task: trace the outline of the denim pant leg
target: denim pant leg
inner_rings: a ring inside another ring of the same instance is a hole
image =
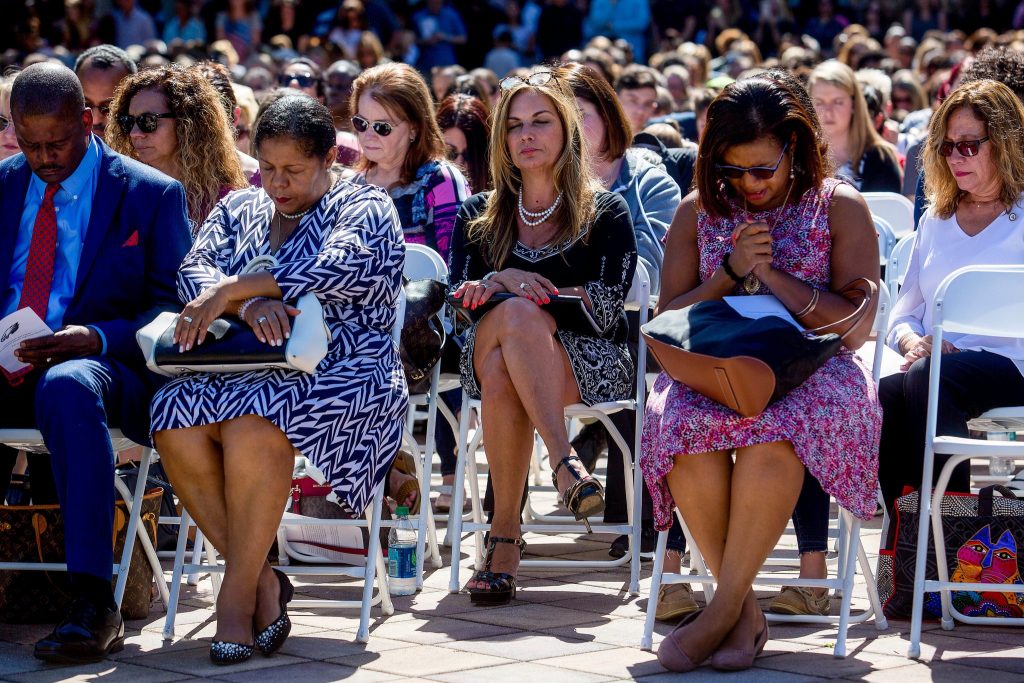
[[[830,497],[822,488],[819,482],[805,468],[803,485],[795,508],[792,517],[797,539],[798,547],[800,554],[826,551],[829,520]]]

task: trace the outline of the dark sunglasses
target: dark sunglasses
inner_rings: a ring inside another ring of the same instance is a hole
[[[394,128],[392,124],[384,121],[370,121],[358,115],[354,115],[351,119],[353,126],[358,133],[364,133],[372,126],[374,132],[382,137],[385,137],[391,134]]]
[[[980,139],[955,142],[945,140],[938,146],[938,153],[945,158],[951,156],[954,148],[964,157],[973,157],[978,154],[982,143],[991,139],[987,136]]]
[[[767,180],[772,178],[780,166],[788,148],[789,142],[783,148],[777,163],[772,167],[765,166],[743,167],[730,165],[716,164],[716,169],[721,176],[727,179],[734,180],[740,179],[744,174],[748,173],[753,177],[760,180]]]
[[[170,113],[160,113],[146,112],[135,116],[128,114],[123,114],[117,117],[117,122],[123,134],[127,136],[131,133],[137,123],[140,131],[147,134],[152,133],[157,129],[160,119],[172,119],[176,118],[174,114]]]
[[[555,76],[554,72],[547,70],[540,70],[529,75],[525,79],[515,75],[507,76],[499,81],[499,87],[501,91],[506,91],[521,84],[533,86],[543,86],[552,80]]]
[[[306,88],[314,86],[318,84],[319,80],[316,76],[309,74],[300,74],[296,75],[280,74],[278,77],[278,82],[281,87],[289,87],[293,81],[297,83],[300,88]]]
[[[0,133],[5,131],[11,126],[12,122],[10,119],[4,116],[0,115]]]
[[[448,145],[446,148],[446,155],[448,160],[453,162],[459,159],[465,160],[465,152],[461,152],[453,147]]]

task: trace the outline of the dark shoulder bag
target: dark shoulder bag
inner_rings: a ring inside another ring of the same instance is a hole
[[[406,299],[405,313],[401,335],[400,354],[409,387],[410,393],[422,393],[428,389],[430,374],[434,366],[441,358],[447,335],[439,315],[445,303],[447,288],[444,283],[430,279],[413,280],[404,280]]]

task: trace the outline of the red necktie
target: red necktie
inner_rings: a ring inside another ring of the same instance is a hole
[[[32,308],[40,318],[45,320],[52,284],[55,265],[57,237],[57,226],[56,215],[53,199],[60,186],[55,182],[47,185],[43,199],[36,216],[29,249],[21,297],[18,308]],[[27,367],[13,374],[3,372],[12,385],[20,384],[22,375],[26,374],[33,368]]]

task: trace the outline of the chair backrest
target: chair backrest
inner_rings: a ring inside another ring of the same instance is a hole
[[[1024,265],[976,265],[958,269],[945,278],[936,291],[933,308],[934,314],[933,320],[936,331],[940,328],[946,332],[1015,338],[1024,338],[1024,297],[1020,296],[1024,289]]]
[[[882,365],[882,358],[885,348],[885,339],[887,335],[891,308],[891,300],[888,290],[884,287],[879,287],[876,315],[872,325],[872,332],[875,338],[873,360],[871,368],[873,380],[877,387],[881,377]]]
[[[638,260],[630,289],[624,301],[624,305],[627,310],[646,310],[650,305],[650,278],[645,266]]]
[[[396,320],[391,332],[393,340],[399,347],[401,343],[401,333],[404,322],[406,302],[406,296],[404,288],[400,288],[396,308]]]
[[[915,232],[901,237],[892,250],[886,269],[886,283],[893,301],[894,301],[909,269],[913,249],[917,233]]]
[[[448,268],[443,258],[436,251],[425,245],[410,243],[406,243],[406,258],[403,272],[409,280],[432,279],[448,283]]]
[[[884,219],[889,223],[897,237],[901,237],[915,230],[913,203],[901,194],[889,192],[866,192],[862,194],[872,214]]]
[[[872,217],[874,222],[879,244],[879,250],[880,264],[887,265],[892,252],[898,242],[892,226],[887,220],[879,216],[873,215]]]

